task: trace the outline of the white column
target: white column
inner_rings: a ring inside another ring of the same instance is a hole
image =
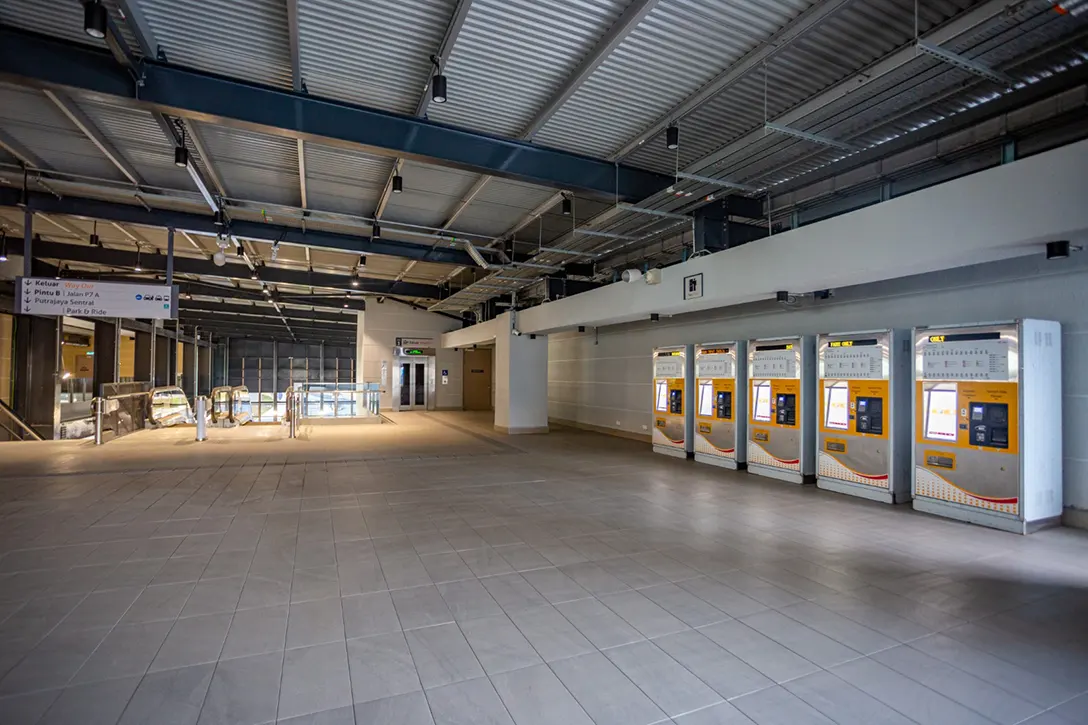
[[[354,371],[356,384],[361,384],[365,382],[364,372],[365,350],[365,311],[357,311],[355,370]]]
[[[506,324],[496,338],[494,367],[495,409],[494,427],[497,431],[508,434],[548,433],[548,403],[547,399],[548,357],[548,341],[545,335],[514,334],[512,325]],[[508,312],[501,317],[510,319]]]

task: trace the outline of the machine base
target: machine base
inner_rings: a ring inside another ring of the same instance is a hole
[[[978,510],[952,503],[939,501],[923,497],[913,498],[913,506],[914,510],[1022,535],[1035,532],[1041,529],[1060,525],[1060,516],[1028,522],[1002,515],[982,510]]]
[[[685,450],[676,448],[654,445],[652,450],[657,453],[677,458],[686,459],[689,454]]]
[[[888,504],[903,503],[910,500],[909,494],[897,494],[887,489],[878,488],[832,478],[817,477],[817,486],[821,489],[854,496]]]
[[[758,464],[749,463],[747,469],[749,473],[776,479],[797,484],[804,484],[811,481],[811,476],[807,477],[799,472],[785,470]]]
[[[738,463],[735,459],[731,459],[718,456],[714,456],[696,452],[693,458],[698,462],[734,470],[744,470],[747,466],[745,462]]]

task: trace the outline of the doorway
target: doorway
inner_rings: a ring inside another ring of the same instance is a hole
[[[433,408],[433,357],[398,357],[395,361],[394,384],[394,411],[426,410]]]
[[[492,388],[492,360],[493,350],[488,348],[465,350],[463,360],[463,406],[465,410],[474,410],[485,411],[493,409]]]

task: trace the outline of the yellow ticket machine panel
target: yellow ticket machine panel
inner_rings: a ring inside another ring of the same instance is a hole
[[[692,449],[691,435],[692,413],[689,400],[692,372],[691,346],[676,346],[654,349],[653,356],[654,375],[653,382],[653,418],[652,441],[655,452],[684,458]]]
[[[818,382],[817,484],[822,488],[890,503],[910,499],[909,443],[909,343],[906,331],[881,330],[857,333],[820,335],[817,342]]]
[[[745,436],[746,430],[745,341],[701,344],[695,346],[695,409],[694,456],[697,461],[734,469],[745,466],[747,449]]]
[[[1061,416],[1060,355],[1060,328],[1057,323],[1023,319],[1017,322],[946,328],[916,328],[914,335],[915,373],[914,408],[914,508],[1022,533],[1061,516]]]
[[[810,400],[814,381],[814,340],[810,335],[801,337],[752,340],[748,342],[748,419],[747,464],[750,472],[803,484],[814,472],[814,406]]]

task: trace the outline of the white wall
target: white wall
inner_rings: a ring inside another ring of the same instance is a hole
[[[430,312],[417,310],[399,303],[388,300],[382,304],[368,300],[366,311],[360,314],[360,326],[357,347],[357,356],[362,362],[360,366],[361,382],[381,382],[381,363],[385,360],[387,367],[387,380],[382,389],[381,404],[382,409],[392,409],[392,380],[394,373],[393,351],[397,337],[434,337],[438,347],[443,333],[460,328],[460,321]],[[435,373],[436,379],[435,404],[437,408],[461,409],[462,405],[462,355],[460,350],[437,348],[436,352]],[[443,369],[450,371],[448,383],[442,386],[441,373]]]
[[[495,350],[494,367],[495,415],[494,424],[497,428],[514,432],[536,432],[548,426],[548,341],[546,337],[538,336],[504,334],[497,336]]]
[[[523,332],[548,333],[581,325],[603,325],[647,319],[651,313],[681,314],[774,298],[776,290],[803,292],[883,280],[981,263],[1037,254],[1045,241],[1060,239],[1082,241],[1088,238],[1088,204],[1084,204],[1084,189],[1088,187],[1088,140],[981,172],[749,244],[663,269],[661,285],[615,284],[522,311],[518,316],[518,326]],[[683,276],[703,273],[704,296],[697,300],[683,300]]]
[[[774,302],[763,302],[664,319],[658,323],[641,322],[550,336],[548,381],[549,413],[552,418],[647,435],[651,421],[651,350],[654,346],[806,333],[862,331],[868,329],[1004,320],[1023,317],[1057,320],[1062,324],[1063,388],[1062,432],[1065,506],[1088,509],[1088,252],[1079,252],[1067,261],[1046,262],[1041,253],[1031,258],[1004,261],[838,290],[835,299],[821,302],[807,301],[799,309],[785,309]]]

